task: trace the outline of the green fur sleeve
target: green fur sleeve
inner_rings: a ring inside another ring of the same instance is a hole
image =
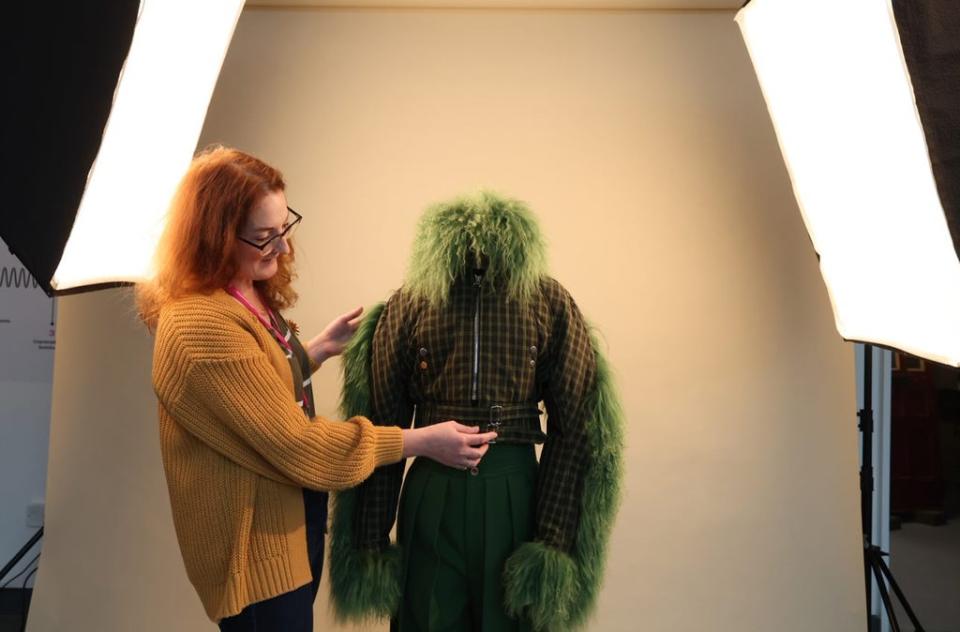
[[[393,545],[381,551],[358,548],[354,540],[355,515],[360,494],[357,489],[351,489],[334,494],[329,567],[332,605],[336,619],[340,621],[389,618],[396,610],[400,601],[400,550]],[[339,412],[346,418],[357,415],[370,417],[372,413],[370,374],[370,361],[374,334],[386,303],[380,303],[369,311],[343,355],[343,387]]]
[[[531,542],[521,545],[507,561],[504,573],[505,605],[510,615],[527,617],[538,632],[576,629],[584,625],[594,606],[602,583],[608,541],[619,504],[622,474],[623,416],[607,362],[600,351],[596,339],[591,337],[597,364],[596,383],[589,397],[587,428],[589,459],[584,482],[579,523],[573,547],[569,554],[540,542]]]

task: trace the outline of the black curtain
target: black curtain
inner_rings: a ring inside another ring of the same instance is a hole
[[[892,4],[903,50],[913,87],[915,99],[925,135],[937,187],[956,252],[960,255],[960,0],[893,0]]]

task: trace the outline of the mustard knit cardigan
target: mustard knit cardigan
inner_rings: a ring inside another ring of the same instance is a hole
[[[378,466],[399,461],[403,453],[400,428],[375,426],[361,416],[342,422],[318,418],[308,419],[294,398],[291,369],[283,351],[261,323],[223,290],[209,295],[193,295],[171,303],[162,310],[156,334],[153,362],[153,385],[159,401],[160,446],[169,490],[173,519],[188,577],[198,592],[207,614],[214,621],[239,613],[246,605],[287,592],[311,582],[311,573],[307,557],[302,489],[339,490],[359,484]]]

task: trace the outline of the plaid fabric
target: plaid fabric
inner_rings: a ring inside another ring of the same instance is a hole
[[[564,551],[571,550],[577,527],[585,469],[589,455],[585,426],[588,413],[586,399],[596,379],[596,360],[584,319],[572,297],[555,279],[543,278],[539,294],[526,305],[506,298],[504,293],[481,283],[478,290],[472,277],[456,283],[446,304],[439,309],[411,299],[401,288],[389,299],[375,331],[370,362],[373,423],[411,426],[415,408],[446,405],[475,407],[481,420],[491,405],[545,404],[547,413],[545,445],[541,457],[537,486],[536,539]],[[395,520],[403,472],[403,463],[377,469],[358,489],[355,537],[360,548],[377,549],[389,544],[389,532]],[[505,424],[497,440],[503,443],[533,443],[545,440],[540,429]],[[478,380],[474,380],[475,326],[479,326]],[[479,294],[479,317],[476,321]]]

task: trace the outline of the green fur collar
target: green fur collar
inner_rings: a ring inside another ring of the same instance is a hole
[[[509,298],[526,301],[535,293],[546,268],[545,245],[535,218],[523,202],[500,197],[485,191],[475,196],[463,197],[429,207],[419,222],[405,287],[414,297],[422,298],[435,305],[443,304],[447,298],[452,284],[465,277],[469,271],[486,263],[486,279],[500,287],[504,287]]]

